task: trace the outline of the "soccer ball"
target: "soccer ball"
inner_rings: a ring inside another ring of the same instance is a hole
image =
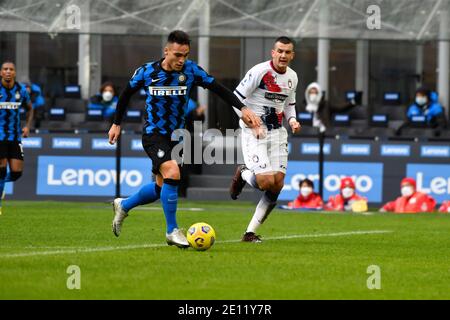
[[[216,236],[213,228],[209,224],[202,222],[198,223],[194,223],[188,230],[187,235],[187,239],[191,247],[199,251],[203,251],[207,250],[214,244]]]

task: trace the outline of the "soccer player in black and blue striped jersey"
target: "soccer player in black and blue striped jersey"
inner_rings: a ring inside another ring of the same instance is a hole
[[[136,206],[151,203],[160,198],[166,220],[166,239],[168,244],[180,247],[189,247],[188,240],[178,227],[176,220],[178,186],[180,181],[180,172],[177,162],[171,156],[172,150],[178,142],[170,140],[172,133],[177,129],[184,128],[190,93],[194,87],[199,86],[210,90],[218,95],[230,105],[230,113],[233,106],[242,111],[242,119],[249,127],[260,128],[260,119],[250,110],[229,90],[223,86],[194,62],[188,59],[190,48],[189,36],[183,31],[176,30],[170,33],[164,52],[164,58],[158,61],[147,63],[137,69],[119,99],[114,121],[108,134],[110,143],[114,144],[120,134],[120,124],[131,96],[143,87],[147,93],[145,119],[142,141],[144,149],[152,161],[153,167],[152,171],[156,177],[156,181],[142,187],[139,192],[126,199],[116,198],[113,203],[113,208],[115,215],[112,225],[113,231],[116,236],[120,234],[123,221],[128,215],[129,211]]]
[[[15,63],[9,61],[2,63],[0,73],[1,78],[0,93],[0,195],[3,195],[5,182],[14,182],[22,176],[24,157],[21,141],[22,137],[28,137],[33,115],[33,111],[29,95],[25,87],[15,81],[16,75]],[[20,107],[26,108],[26,125],[21,129],[20,118]],[[9,172],[6,170],[9,164]],[[1,201],[0,203],[0,215],[1,213]]]

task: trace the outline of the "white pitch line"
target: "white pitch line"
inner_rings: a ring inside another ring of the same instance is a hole
[[[161,207],[137,207],[132,210],[149,211],[163,211],[163,208]],[[180,207],[182,208],[177,208],[177,211],[205,211],[205,209],[201,208],[186,208]]]
[[[330,237],[334,237],[354,235],[378,234],[390,233],[394,231],[388,230],[370,230],[368,231],[356,231],[342,232],[322,234],[315,234],[293,235],[289,235],[274,237],[267,237],[263,238],[264,241],[269,240],[284,240],[288,239],[307,238]],[[228,243],[239,242],[242,240],[227,240],[223,241],[220,242],[224,243]]]
[[[19,257],[42,256],[66,254],[85,253],[100,252],[115,251],[131,249],[138,249],[153,248],[166,247],[168,244],[144,244],[142,245],[133,245],[114,247],[83,248],[76,248],[68,250],[41,251],[20,253],[15,253],[0,255],[0,258],[14,258]],[[274,237],[268,237],[263,239],[264,241],[271,240],[281,240],[303,238],[333,237],[346,236],[359,235],[382,234],[394,232],[389,230],[369,230],[367,231],[355,231],[331,233],[317,234],[307,234],[289,235]],[[217,243],[234,243],[241,242],[240,238],[232,240],[217,241]]]

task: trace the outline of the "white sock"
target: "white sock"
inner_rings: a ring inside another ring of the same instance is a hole
[[[243,171],[242,171],[241,175],[244,180],[251,186],[254,188],[259,189],[259,188],[256,181],[256,175],[251,171],[247,169]]]
[[[264,194],[260,200],[257,206],[254,214],[247,228],[246,232],[251,232],[256,233],[257,228],[263,223],[275,206],[277,202],[272,202],[267,198],[265,194]]]

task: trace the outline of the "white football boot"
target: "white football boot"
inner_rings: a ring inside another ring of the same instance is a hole
[[[122,202],[123,198],[115,198],[112,204],[113,206],[114,218],[112,222],[112,230],[116,237],[119,237],[120,234],[123,221],[128,215],[123,209],[121,205],[121,200]]]
[[[168,245],[175,245],[180,248],[185,248],[189,247],[189,244],[185,235],[181,229],[175,228],[172,232],[168,234],[166,232],[166,240]]]

